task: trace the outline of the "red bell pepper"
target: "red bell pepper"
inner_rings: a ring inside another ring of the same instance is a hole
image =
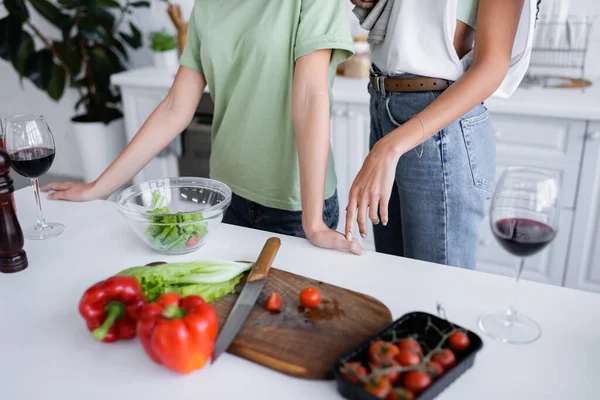
[[[148,304],[143,308],[141,317],[137,325],[137,333],[148,356],[155,362],[181,374],[187,374],[203,367],[212,354],[218,331],[218,318],[215,310],[200,297],[193,295],[181,298],[176,293],[167,293],[160,296],[155,303]]]
[[[145,303],[145,297],[137,279],[129,276],[113,276],[90,287],[82,296],[79,306],[79,311],[86,321],[88,328],[97,340],[109,343],[114,341],[131,339],[136,336],[136,324]]]

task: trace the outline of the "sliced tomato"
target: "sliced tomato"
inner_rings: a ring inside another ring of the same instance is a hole
[[[199,236],[195,234],[194,233],[187,241],[185,246],[189,248],[194,247],[199,244],[200,240]]]

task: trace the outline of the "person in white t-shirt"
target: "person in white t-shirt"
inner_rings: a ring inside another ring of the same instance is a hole
[[[371,96],[371,150],[351,187],[346,214],[346,237],[351,240],[354,221],[358,221],[360,235],[366,236],[367,219],[373,221],[376,249],[380,252],[471,269],[475,268],[479,228],[485,213],[483,205],[493,190],[496,166],[495,141],[487,110],[483,103],[490,96],[508,97],[517,89],[528,67],[539,0],[385,0],[391,2],[384,37],[372,44],[373,66],[369,89]],[[372,8],[377,0],[351,0],[357,7]]]

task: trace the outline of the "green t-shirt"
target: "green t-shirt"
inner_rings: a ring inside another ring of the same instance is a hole
[[[295,61],[300,57],[320,49],[333,49],[329,72],[330,93],[337,65],[351,56],[354,48],[347,20],[347,8],[342,0],[196,0],[188,26],[187,42],[180,60],[181,65],[203,72],[215,106],[212,132],[211,177],[227,184],[237,195],[265,206],[294,211],[301,210],[298,158],[292,116],[292,90]],[[336,181],[332,153],[330,148],[325,193],[326,199],[335,193]]]

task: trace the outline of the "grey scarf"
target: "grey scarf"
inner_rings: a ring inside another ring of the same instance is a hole
[[[370,9],[355,7],[352,12],[357,16],[361,27],[369,32],[368,37],[368,43],[372,44],[376,44],[380,43],[384,40],[391,13],[393,2],[393,0],[378,0],[374,7]]]

